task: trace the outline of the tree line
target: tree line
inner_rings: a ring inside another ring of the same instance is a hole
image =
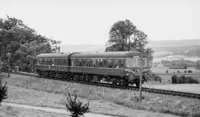
[[[20,66],[21,70],[27,72],[31,70],[31,65],[29,60],[30,60],[29,56],[35,56],[41,53],[48,53],[57,51],[59,48],[60,41],[57,41],[46,37],[39,34],[33,29],[24,24],[22,20],[12,17],[7,16],[5,19],[0,18],[0,60],[5,62],[6,63],[8,59],[7,53],[11,53],[10,66],[12,67],[16,66]]]

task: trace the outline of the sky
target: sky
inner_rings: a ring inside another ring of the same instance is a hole
[[[114,23],[127,19],[131,21],[137,28],[147,34],[149,40],[169,40],[192,39],[200,39],[200,0],[0,0],[0,18],[5,18],[8,14],[8,16],[13,17],[20,19],[27,25],[32,28],[36,30],[36,32],[49,38],[61,41],[62,45],[71,44],[103,44],[105,45],[109,38],[109,31]]]

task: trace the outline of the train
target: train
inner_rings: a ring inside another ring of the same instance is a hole
[[[47,77],[63,79],[70,80],[90,82],[105,82],[110,83],[114,85],[120,85],[125,86],[132,85],[136,85],[136,87],[139,87],[140,83],[139,84],[140,56],[140,52],[136,51],[122,51],[120,52],[112,52],[90,53],[79,52],[65,53],[43,53],[36,56],[37,61],[35,67],[36,72],[42,77]],[[148,68],[151,63],[151,62],[148,58],[148,56],[143,55],[141,65],[142,63],[143,73],[148,72]],[[145,80],[144,78],[143,81]]]

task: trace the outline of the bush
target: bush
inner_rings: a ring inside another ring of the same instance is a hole
[[[0,79],[0,105],[3,100],[8,98],[7,93],[7,85],[6,87],[7,83],[6,82],[3,86],[2,83],[2,81]]]
[[[83,105],[83,103],[79,100],[77,100],[77,95],[75,92],[74,99],[70,93],[67,93],[66,97],[67,95],[67,101],[66,105],[67,111],[68,109],[71,113],[71,116],[74,117],[78,117],[83,115],[84,113],[89,112],[89,101],[88,103]]]
[[[172,83],[176,84],[177,82],[178,84],[177,79],[178,77],[175,75],[173,75],[172,78]]]
[[[179,76],[173,75],[172,78],[172,82],[173,84],[177,84],[190,83],[198,83],[200,82],[196,79],[195,79],[192,77],[191,76],[187,77],[184,75],[177,77]]]
[[[161,82],[162,80],[162,78],[154,73],[150,72],[149,71],[146,77],[146,80],[154,81],[158,81]]]

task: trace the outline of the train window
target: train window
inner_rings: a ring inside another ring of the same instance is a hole
[[[65,59],[66,62],[65,65],[68,65],[68,59]]]
[[[47,60],[48,65],[50,65],[51,61],[52,60],[48,59]]]
[[[65,65],[65,59],[61,59],[61,64],[59,65]]]
[[[85,66],[90,67],[89,63],[90,61],[90,59],[85,59]]]
[[[41,64],[40,63],[40,59],[37,59],[37,65]]]
[[[87,59],[83,59],[83,66],[87,66],[87,62],[88,60]]]
[[[78,59],[75,59],[75,61],[74,66],[78,66]]]
[[[51,59],[49,59],[48,64],[51,65],[53,65],[51,63]]]
[[[54,65],[57,65],[57,59],[54,59]]]
[[[88,66],[90,67],[94,67],[92,66],[93,64],[93,60],[91,59],[89,59]]]
[[[66,65],[67,62],[66,59],[63,59],[63,65]]]
[[[113,59],[113,68],[119,68],[118,59]]]
[[[49,65],[52,65],[52,61],[53,60],[49,59]]]
[[[60,65],[60,59],[57,59],[57,65]]]
[[[106,59],[103,59],[102,63],[102,67],[107,67],[107,63]]]
[[[98,59],[94,60],[97,61],[95,63],[95,67],[99,67],[99,60]]]
[[[107,62],[107,66],[108,68],[112,68],[113,66],[113,60],[112,59],[108,59]]]
[[[119,59],[119,68],[124,68],[124,59]]]
[[[85,66],[85,59],[83,59],[81,60],[82,66]]]
[[[54,59],[52,59],[52,65],[54,65]]]
[[[44,64],[47,65],[47,59],[44,59]]]
[[[53,59],[51,59],[51,65],[53,65]]]
[[[137,59],[139,58],[132,58],[132,65],[135,67],[139,66],[137,64]]]
[[[74,61],[74,66],[78,66],[77,65],[78,60],[76,58]]]
[[[71,59],[71,66],[74,66],[74,59]]]
[[[102,65],[102,61],[104,60],[100,59],[99,60],[99,67],[104,67]]]

